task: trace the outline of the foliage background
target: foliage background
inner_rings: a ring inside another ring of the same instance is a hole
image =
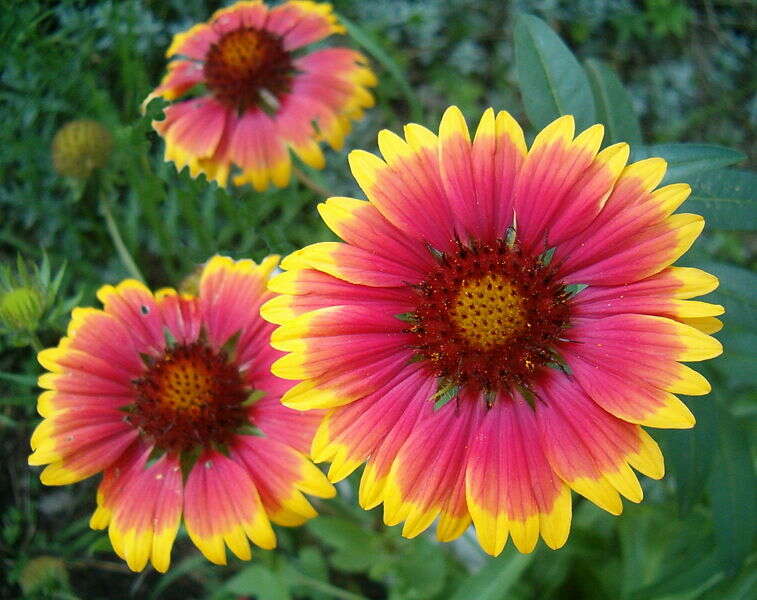
[[[281,548],[223,568],[208,565],[181,533],[168,575],[130,573],[111,552],[106,534],[89,530],[86,523],[94,504],[94,480],[59,489],[43,487],[26,461],[29,434],[38,420],[35,410],[37,362],[22,338],[8,334],[0,339],[0,503],[0,597],[9,598],[312,598],[472,599],[601,598],[677,600],[754,598],[756,594],[754,439],[757,391],[754,377],[756,258],[754,175],[741,170],[755,163],[757,100],[753,63],[757,8],[749,0],[632,0],[410,1],[353,2],[336,0],[335,9],[353,24],[353,44],[371,55],[380,80],[376,106],[354,129],[342,153],[327,152],[328,169],[306,174],[332,195],[361,195],[348,172],[345,153],[354,147],[376,150],[376,132],[414,120],[435,128],[446,105],[459,104],[472,126],[485,107],[507,108],[523,123],[539,120],[540,87],[524,66],[535,40],[554,50],[557,64],[581,72],[535,21],[515,19],[522,11],[541,17],[567,42],[588,74],[598,118],[632,141],[636,158],[655,152],[674,159],[676,176],[693,184],[695,197],[684,208],[705,214],[710,226],[685,261],[719,274],[722,288],[710,298],[726,305],[725,354],[704,369],[716,389],[707,397],[686,399],[699,420],[694,431],[652,433],[663,443],[669,472],[663,482],[643,482],[646,498],[640,506],[626,502],[624,516],[616,518],[575,497],[573,531],[566,547],[556,553],[541,546],[531,555],[518,555],[511,546],[495,560],[480,552],[470,531],[453,544],[439,545],[428,535],[409,541],[381,524],[380,509],[365,512],[355,508],[355,476],[340,486],[340,499],[319,503],[323,516],[296,530],[278,530]],[[138,104],[161,78],[171,35],[207,18],[222,3],[202,0],[2,2],[0,16],[2,47],[0,86],[0,259],[12,263],[18,253],[39,263],[46,251],[54,270],[67,265],[56,305],[37,332],[45,345],[54,345],[65,326],[71,303],[95,304],[94,290],[126,276],[97,209],[104,194],[113,206],[124,240],[152,286],[174,284],[214,252],[257,259],[331,237],[313,210],[321,196],[294,181],[287,189],[257,194],[248,188],[224,191],[162,162],[163,144],[148,125],[161,111],[158,101],[141,117]],[[50,143],[56,130],[68,120],[94,117],[112,129],[116,144],[108,169],[84,185],[65,180],[51,169]],[[666,145],[680,142],[705,142],[738,149],[744,154],[711,147]],[[606,66],[618,73],[627,93]]]

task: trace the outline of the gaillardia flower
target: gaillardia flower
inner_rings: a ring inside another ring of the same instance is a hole
[[[76,308],[66,336],[57,347],[39,352],[40,363],[51,372],[41,375],[38,410],[44,419],[32,435],[30,465],[47,464],[40,477],[46,485],[67,485],[103,471],[91,524],[94,529],[108,528],[113,547],[134,571],[143,569],[149,559],[158,571],[166,571],[182,515],[190,538],[211,562],[225,564],[225,545],[242,560],[250,557],[249,539],[262,548],[274,548],[276,541],[270,522],[296,526],[316,514],[301,492],[323,497],[334,495],[333,487],[305,455],[320,417],[291,410],[280,404],[280,395],[292,384],[270,374],[270,364],[281,355],[268,344],[272,326],[260,318],[258,308],[271,294],[264,288],[278,257],[268,257],[260,264],[215,256],[204,266],[196,297],[163,288],[154,294],[134,279],[98,290],[104,309]]]
[[[317,169],[323,168],[325,161],[318,142],[324,140],[335,149],[340,149],[353,120],[361,119],[364,109],[373,105],[373,97],[365,88],[376,85],[376,79],[362,54],[344,47],[322,48],[308,52],[302,49],[333,34],[345,32],[332,12],[331,5],[307,1],[291,0],[272,8],[259,1],[242,1],[216,12],[210,20],[175,36],[167,52],[167,57],[177,57],[169,65],[169,72],[144,102],[159,96],[173,101],[186,95],[194,96],[166,107],[164,120],[152,124],[166,141],[165,158],[174,162],[179,170],[188,164],[192,177],[202,173],[222,186],[226,185],[231,166],[236,165],[241,171],[234,179],[235,184],[251,183],[256,190],[264,190],[270,181],[281,188],[290,181],[291,166],[289,148],[306,164]]]
[[[454,106],[445,112],[438,136],[417,124],[407,125],[404,139],[386,130],[377,137],[384,160],[360,150],[350,154],[351,169],[369,201],[333,197],[318,207],[327,225],[345,241],[313,244],[287,257],[268,288],[283,294],[262,305],[263,318],[282,325],[272,334],[273,346],[289,353],[272,364],[279,377],[303,380],[285,393],[281,402],[295,409],[329,409],[314,438],[312,454],[316,461],[331,461],[329,477],[338,481],[365,461],[358,499],[365,509],[383,503],[386,524],[404,522],[403,535],[414,537],[438,518],[437,537],[453,540],[473,521],[480,544],[488,554],[500,554],[509,535],[520,552],[532,551],[540,535],[552,549],[565,544],[571,521],[570,488],[615,515],[623,510],[620,495],[638,503],[643,493],[633,469],[659,479],[665,470],[659,447],[641,426],[691,428],[695,419],[674,394],[706,394],[709,382],[680,361],[704,360],[721,353],[721,345],[707,334],[717,329],[722,307],[688,299],[716,288],[716,278],[698,269],[671,267],[703,230],[701,216],[673,213],[691,192],[687,184],[673,184],[657,189],[667,163],[656,157],[628,165],[628,144],[616,144],[599,151],[604,129],[598,124],[574,137],[574,118],[560,117],[539,133],[528,151],[522,130],[507,112],[485,111],[472,142],[462,113]]]

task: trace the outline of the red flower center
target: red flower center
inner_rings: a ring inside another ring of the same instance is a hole
[[[510,245],[503,239],[494,244],[474,244],[470,247],[459,244],[457,252],[438,256],[440,264],[416,289],[419,295],[417,307],[408,318],[412,324],[409,330],[417,336],[417,356],[426,361],[435,375],[441,379],[444,387],[457,386],[489,394],[518,387],[528,389],[535,372],[557,359],[553,347],[569,320],[568,292],[546,263],[539,258],[524,255],[516,245]]]
[[[281,38],[266,31],[252,28],[241,28],[224,34],[219,41],[211,46],[205,58],[204,71],[206,83],[220,101],[242,112],[253,105],[275,110],[281,96],[289,90],[294,69],[290,53],[284,50]]]
[[[158,447],[168,451],[179,452],[198,446],[207,446],[213,443],[225,445],[239,427],[249,423],[243,403],[249,398],[252,391],[244,382],[236,366],[228,362],[225,352],[215,352],[201,341],[186,345],[177,345],[167,350],[164,355],[150,366],[144,376],[133,382],[136,393],[136,401],[128,418],[130,422],[141,429],[145,435],[153,439]]]

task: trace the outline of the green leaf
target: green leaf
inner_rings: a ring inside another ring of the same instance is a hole
[[[625,88],[614,70],[604,63],[595,59],[588,59],[585,63],[586,69],[594,96],[597,112],[597,120],[606,126],[605,145],[621,142],[626,142],[632,145],[642,144],[642,137],[639,120],[634,110],[631,96]]]
[[[711,397],[689,397],[684,400],[697,419],[696,427],[688,430],[661,430],[659,436],[664,448],[664,452],[668,473],[675,483],[676,498],[681,514],[687,514],[701,497],[712,469],[717,443],[717,410]]]
[[[736,572],[753,548],[757,529],[757,480],[751,458],[749,438],[736,421],[726,410],[719,410],[719,447],[717,455],[717,468],[712,471],[709,490],[715,527],[716,551],[722,565],[731,574]]]
[[[409,82],[405,76],[403,70],[381,45],[378,41],[365,30],[340,14],[338,18],[346,28],[349,36],[380,64],[396,82],[404,94],[413,121],[421,122],[423,113],[422,106]]]
[[[243,595],[252,595],[259,600],[290,600],[291,596],[285,583],[277,573],[260,564],[251,564],[226,582],[224,589],[233,593]]]
[[[632,149],[632,162],[651,157],[660,157],[666,160],[669,165],[662,183],[687,182],[689,177],[702,172],[715,170],[741,162],[747,157],[740,151],[718,145],[691,143],[673,143],[642,146],[637,146]]]
[[[444,553],[440,551],[439,546],[422,537],[418,537],[403,545],[402,551],[394,571],[397,575],[399,581],[398,590],[402,592],[401,597],[406,600],[425,600],[433,597],[442,590],[445,580],[447,564],[445,560]]]
[[[733,331],[729,326],[717,334],[724,347],[724,353],[707,364],[716,369],[724,376],[730,390],[754,387],[755,383],[754,368],[754,357],[757,346],[757,334],[747,331]]]
[[[693,189],[691,196],[683,206],[683,211],[699,214],[705,217],[707,226],[727,230],[744,230],[753,231],[757,229],[757,173],[733,169],[725,169],[717,171],[697,174],[687,179]]]
[[[575,116],[577,129],[584,129],[596,122],[595,105],[587,75],[571,51],[554,31],[542,20],[534,16],[522,14],[516,20],[514,36],[516,76],[523,99],[525,110],[534,127],[541,129],[561,115],[571,114]]]
[[[478,600],[503,600],[509,597],[509,591],[518,581],[523,572],[533,560],[536,553],[526,554],[521,554],[511,548],[497,558],[490,559],[488,563],[476,573],[463,580],[450,600],[469,600],[474,598]]]
[[[643,587],[633,593],[630,597],[634,600],[647,600],[667,597],[699,588],[706,589],[717,582],[721,576],[722,569],[714,555],[693,556],[687,555],[684,560],[679,560],[654,583],[648,586]]]
[[[376,559],[376,554],[381,552],[380,541],[375,535],[347,520],[332,516],[322,516],[310,521],[307,526],[311,533],[328,546],[336,550],[330,557],[331,563],[338,569],[349,572],[354,572],[368,569]]]

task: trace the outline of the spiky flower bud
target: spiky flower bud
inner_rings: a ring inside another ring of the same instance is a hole
[[[23,286],[0,291],[0,320],[6,328],[15,331],[32,331],[36,330],[45,308],[44,296],[40,290],[27,286]]]
[[[87,179],[94,169],[101,168],[107,163],[113,144],[113,138],[110,132],[101,124],[96,121],[84,119],[67,122],[55,135],[52,146],[53,166],[59,174],[79,179]]]

